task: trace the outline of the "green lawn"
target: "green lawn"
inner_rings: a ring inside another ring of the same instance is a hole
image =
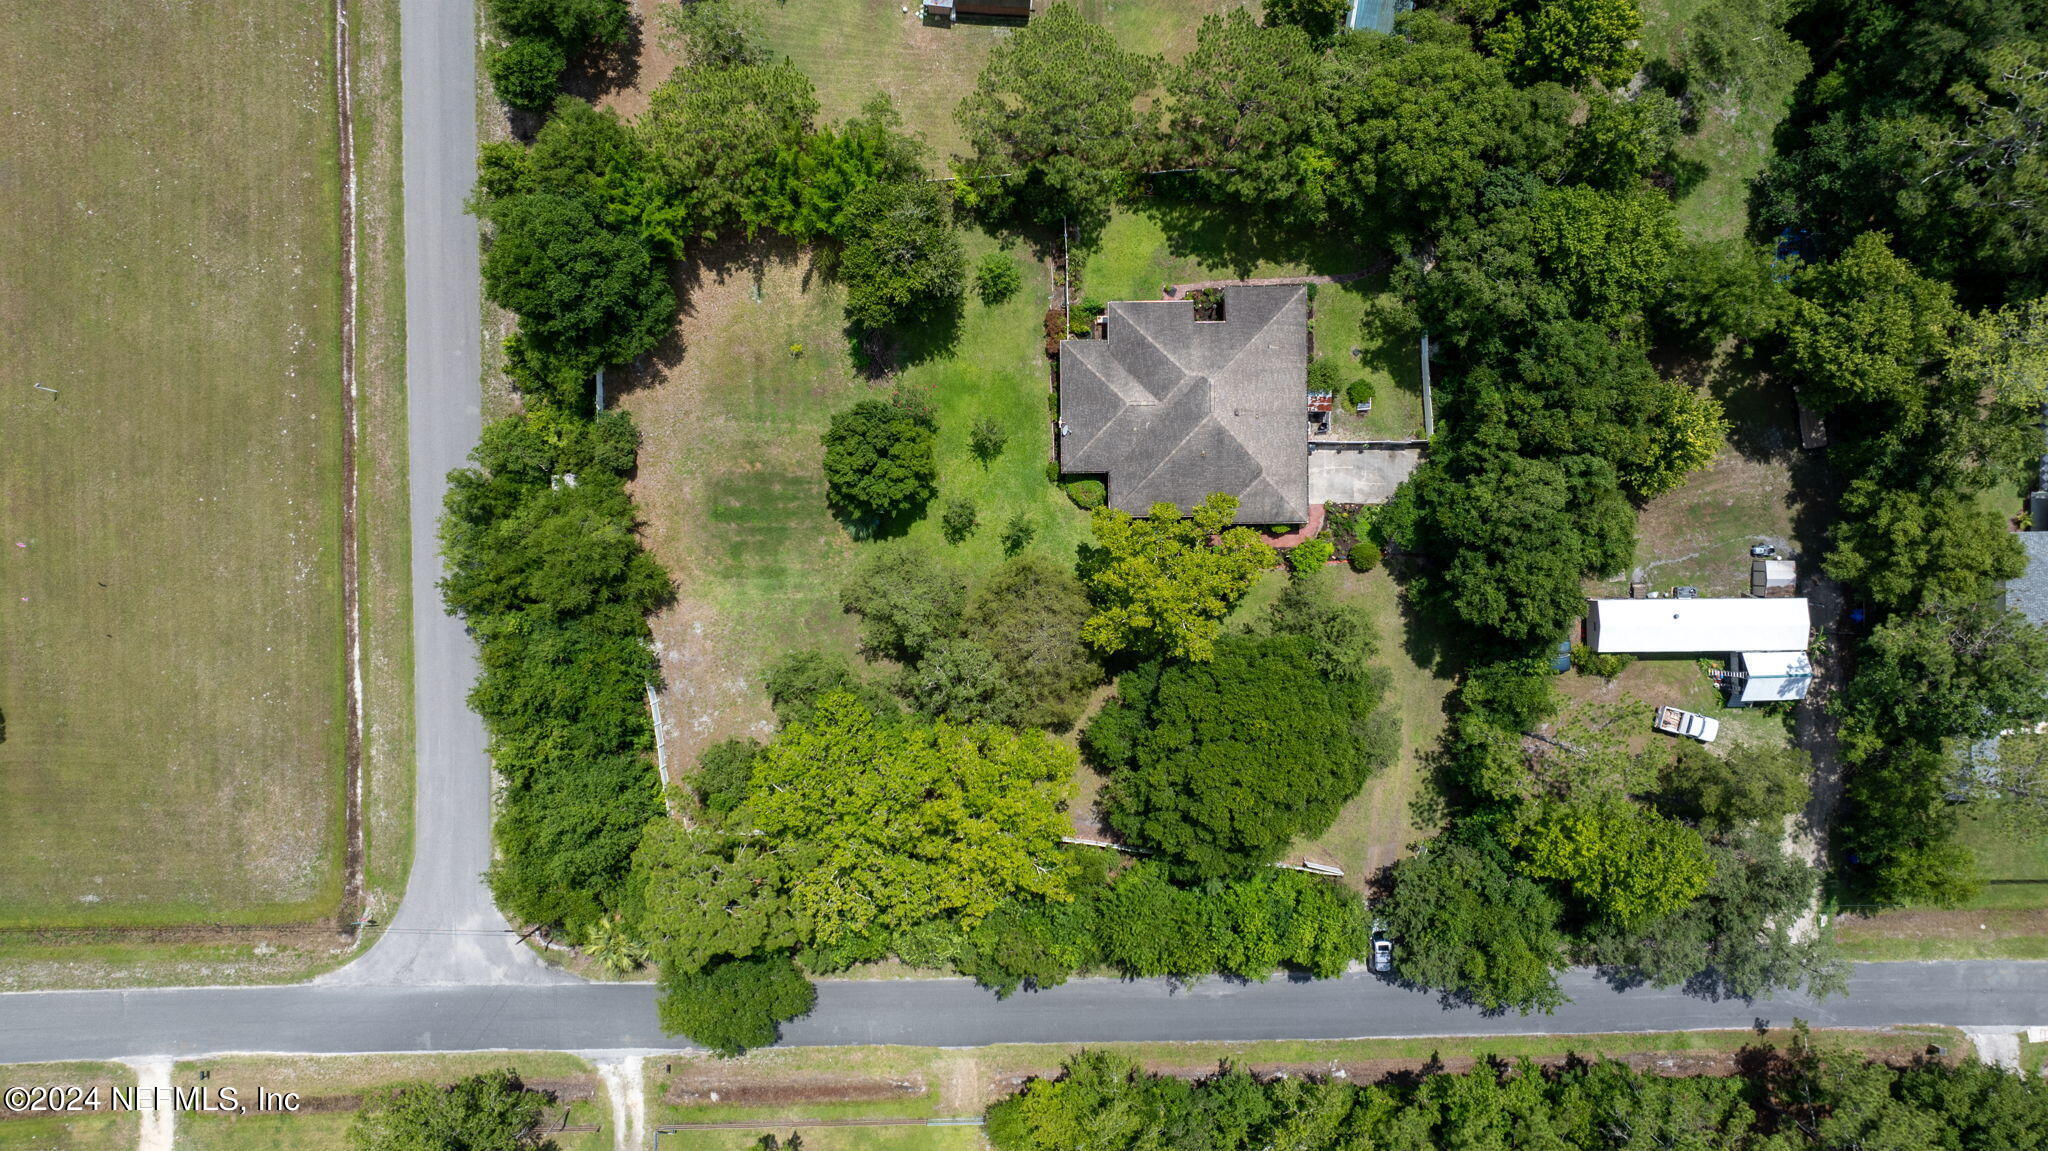
[[[1965,818],[1959,839],[1976,857],[1979,873],[1986,883],[1982,893],[1967,906],[1974,909],[2048,909],[2048,837],[2015,835],[2001,832],[1979,820]]]
[[[939,491],[925,516],[905,532],[974,576],[1002,562],[1001,535],[1012,517],[1021,516],[1035,529],[1030,550],[1070,563],[1087,520],[1045,476],[1051,449],[1048,369],[1041,350],[1046,269],[1019,250],[1012,253],[1026,269],[1024,289],[993,309],[970,296],[952,338],[930,337],[926,351],[888,383],[868,383],[855,368],[842,330],[841,291],[792,252],[753,250],[723,278],[711,271],[690,291],[681,333],[687,353],[653,385],[630,390],[619,403],[635,413],[646,437],[635,491],[648,523],[647,538],[683,587],[680,603],[653,621],[669,682],[664,704],[669,755],[684,759],[712,740],[761,729],[768,716],[759,686],[760,670],[779,653],[810,645],[854,651],[855,622],[839,609],[839,590],[864,547],[825,508],[819,439],[835,410],[896,385],[928,395],[939,417]],[[975,501],[981,527],[958,546],[944,542],[937,520],[940,509],[955,497]],[[985,467],[968,449],[969,428],[981,417],[994,418],[1009,436],[1004,451]],[[995,240],[969,233],[970,259],[995,249]]]
[[[878,91],[889,94],[910,128],[932,144],[934,166],[941,169],[966,146],[953,117],[955,106],[972,88],[991,48],[1015,30],[999,23],[962,23],[951,28],[923,25],[915,2],[903,14],[904,0],[750,0],[769,49],[793,59],[817,87],[823,119],[840,119],[852,114]],[[1202,15],[1258,6],[1254,0],[1076,0],[1082,15],[1108,28],[1126,50],[1160,54],[1176,59],[1191,49]]]
[[[130,1068],[116,1064],[84,1063],[49,1063],[0,1066],[0,1090],[22,1087],[69,1086],[98,1091],[100,1110],[55,1114],[16,1115],[0,1108],[0,1151],[105,1151],[136,1146],[140,1129],[136,1113],[113,1111],[110,1091],[115,1087],[128,1088],[136,1079]]]
[[[599,1127],[596,1132],[561,1132],[550,1136],[561,1151],[609,1151],[613,1146],[611,1108],[602,1082],[587,1062],[565,1053],[492,1053],[457,1055],[348,1057],[246,1057],[178,1063],[173,1073],[174,1086],[197,1086],[200,1071],[210,1072],[206,1087],[235,1086],[246,1105],[257,1089],[298,1092],[303,1102],[299,1113],[179,1114],[176,1137],[179,1151],[343,1151],[350,1147],[347,1134],[361,1096],[378,1088],[421,1079],[443,1084],[471,1074],[508,1067],[518,1071],[530,1089],[553,1091],[564,1100],[547,1111],[550,1123]]]
[[[0,184],[0,307],[10,334],[0,345],[0,505],[7,509],[0,625],[8,656],[0,665],[0,843],[0,926],[302,921],[332,912],[340,889],[343,654],[341,645],[337,201],[330,9],[272,0],[225,0],[138,14],[120,6],[14,4],[0,12],[0,75],[8,78],[7,180]]]

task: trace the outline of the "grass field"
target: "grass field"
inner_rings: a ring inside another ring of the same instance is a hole
[[[178,1063],[174,1069],[173,1086],[198,1086],[200,1072],[208,1072],[207,1087],[234,1086],[246,1102],[259,1086],[273,1092],[292,1091],[301,1095],[301,1111],[229,1115],[184,1113],[177,1117],[176,1145],[182,1151],[345,1151],[350,1146],[346,1134],[361,1098],[366,1092],[412,1080],[446,1083],[479,1072],[508,1068],[518,1071],[529,1088],[554,1092],[559,1100],[547,1113],[552,1125],[597,1126],[595,1132],[559,1132],[550,1136],[561,1151],[607,1151],[614,1146],[610,1104],[603,1083],[589,1063],[566,1053],[490,1053],[463,1055],[346,1057],[251,1057]]]
[[[878,91],[889,94],[908,124],[932,146],[934,166],[942,168],[966,146],[952,115],[960,99],[971,91],[992,46],[1013,33],[1012,27],[996,23],[963,23],[949,28],[922,24],[916,2],[903,14],[904,0],[750,0],[769,48],[792,59],[817,85],[823,119],[840,119],[852,114]],[[1192,48],[1201,16],[1242,8],[1257,9],[1256,0],[1073,0],[1083,16],[1107,27],[1126,50],[1180,57]],[[658,76],[643,76],[643,83],[660,81]]]
[[[0,1066],[0,1088],[67,1086],[100,1091],[101,1111],[83,1111],[64,1114],[12,1114],[0,1108],[0,1151],[103,1151],[136,1146],[139,1130],[137,1115],[111,1111],[111,1089],[132,1087],[136,1078],[129,1068],[116,1064],[82,1063],[50,1063]]]
[[[0,134],[11,177],[0,187],[0,303],[11,337],[0,344],[0,505],[7,509],[0,702],[7,720],[0,764],[0,926],[293,922],[332,912],[340,884],[343,653],[341,649],[337,178],[329,10],[265,0],[134,10],[117,7],[10,5],[0,17],[0,66],[12,112]]]
[[[839,590],[862,547],[825,508],[819,439],[834,412],[863,396],[888,393],[855,370],[843,331],[840,291],[793,251],[752,247],[734,264],[704,268],[687,292],[680,358],[622,396],[646,435],[635,493],[647,518],[646,537],[683,588],[678,604],[653,621],[668,684],[663,703],[668,754],[683,760],[716,738],[765,730],[767,714],[759,672],[776,654],[807,645],[853,651],[855,625],[839,608]],[[1019,251],[1026,287],[994,309],[970,297],[953,342],[904,367],[894,382],[930,397],[940,423],[939,491],[930,513],[906,532],[970,573],[987,571],[1002,560],[1000,537],[1011,517],[1022,515],[1036,530],[1030,550],[1070,563],[1086,518],[1045,477],[1052,437],[1040,330],[1046,271]],[[947,544],[939,532],[936,510],[953,497],[974,500],[982,527],[960,545]],[[968,450],[969,428],[983,415],[997,419],[1009,436],[1004,452],[985,467]],[[994,249],[993,240],[969,234],[970,258]]]

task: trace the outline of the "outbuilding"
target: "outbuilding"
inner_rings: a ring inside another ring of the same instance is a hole
[[[1595,652],[1648,655],[1719,654],[1742,652],[1803,652],[1808,646],[1811,624],[1807,598],[1742,598],[1591,599],[1587,640]]]
[[[1774,652],[1737,652],[1732,654],[1726,682],[1730,706],[1805,699],[1813,676],[1812,662],[1805,651],[1778,651]]]

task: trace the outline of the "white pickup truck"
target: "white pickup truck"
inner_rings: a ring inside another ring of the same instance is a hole
[[[1718,735],[1720,724],[1717,719],[1703,716],[1665,704],[1656,712],[1655,727],[1661,732],[1694,739],[1702,743],[1712,743]]]

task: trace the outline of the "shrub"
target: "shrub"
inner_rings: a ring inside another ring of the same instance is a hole
[[[699,756],[695,790],[699,800],[708,811],[720,815],[731,812],[746,798],[753,765],[761,746],[751,739],[727,739],[708,748]]]
[[[1347,557],[1347,562],[1352,572],[1363,573],[1373,570],[1383,559],[1381,551],[1377,546],[1369,542],[1361,540],[1354,544]]]
[[[1090,479],[1084,479],[1070,482],[1065,487],[1066,493],[1075,505],[1085,510],[1090,510],[1103,506],[1106,501],[1106,488],[1102,481]]]
[[[673,977],[664,971],[658,1010],[660,1022],[666,1032],[681,1035],[724,1056],[735,1056],[750,1048],[774,1044],[780,1037],[781,1022],[807,1014],[815,1004],[816,990],[787,956],[777,956],[725,961],[696,972]]]
[[[993,306],[1008,301],[1021,287],[1021,272],[1015,260],[1005,253],[995,252],[984,257],[977,267],[975,281],[977,294],[985,305]]]
[[[985,416],[977,419],[970,430],[970,450],[985,467],[1003,452],[1009,437],[1007,431],[993,418]]]
[[[1342,370],[1338,362],[1332,357],[1324,356],[1311,361],[1307,368],[1307,390],[1310,392],[1335,394],[1343,391]]]
[[[1585,644],[1572,644],[1570,655],[1572,666],[1582,674],[1597,676],[1604,679],[1614,679],[1633,662],[1633,656],[1620,653],[1597,653]]]
[[[1334,557],[1335,545],[1322,535],[1294,546],[1285,553],[1285,559],[1291,571],[1297,575],[1318,570]]]
[[[511,108],[531,112],[544,111],[553,104],[559,92],[560,77],[568,62],[563,48],[554,40],[537,37],[520,37],[491,51],[486,62],[486,69],[498,98]]]
[[[947,502],[941,517],[942,532],[949,543],[958,544],[971,537],[978,527],[978,508],[973,500],[959,496]]]
[[[1024,513],[1020,512],[1012,517],[1005,527],[1001,539],[1004,553],[1009,556],[1015,556],[1026,548],[1035,536],[1036,527]]]
[[[1376,388],[1372,381],[1362,377],[1350,381],[1345,390],[1345,400],[1355,407],[1359,405],[1368,403],[1375,398]]]
[[[407,1082],[366,1096],[350,1127],[348,1145],[361,1151],[405,1151],[427,1147],[511,1148],[539,1145],[549,1096],[527,1089],[516,1072],[508,1069],[475,1074],[449,1086],[423,1081]]]

